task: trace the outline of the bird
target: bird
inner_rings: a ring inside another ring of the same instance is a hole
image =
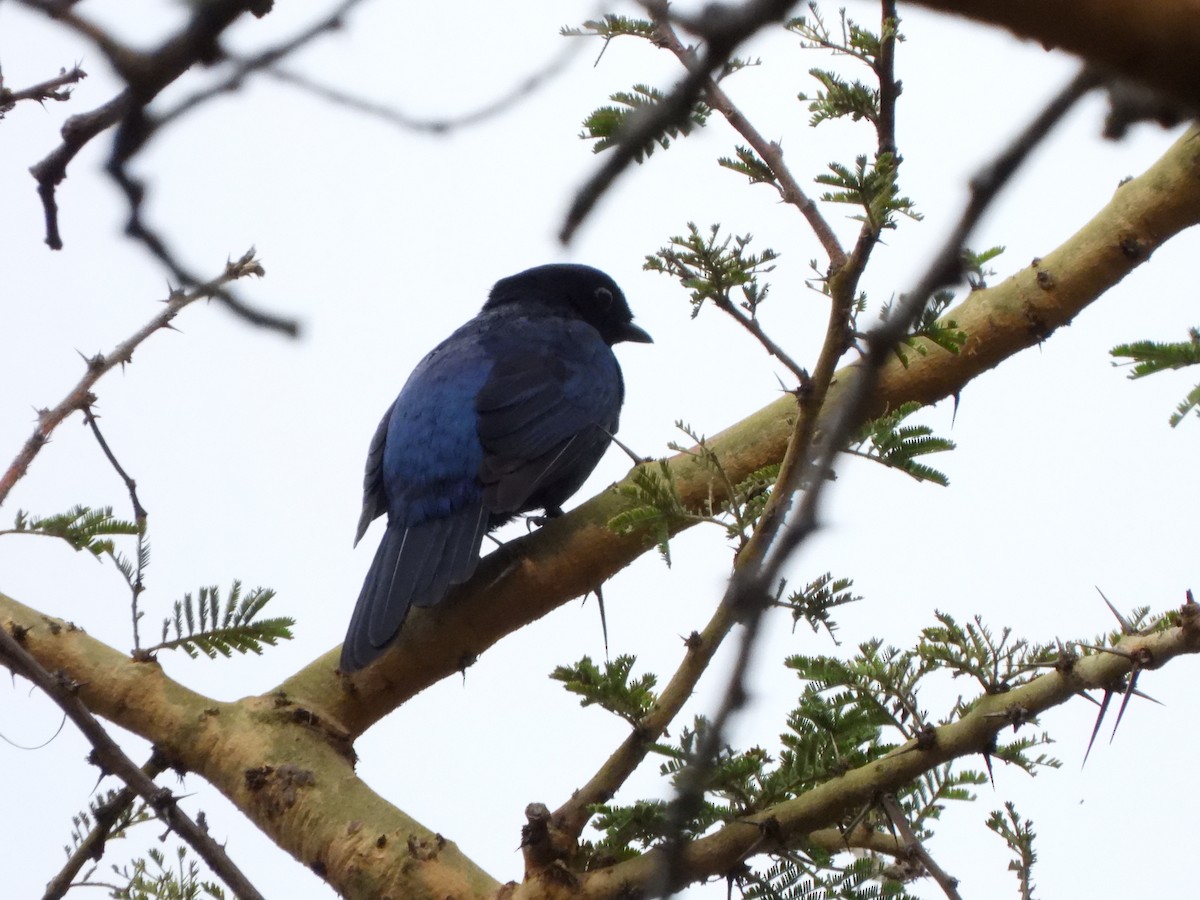
[[[624,397],[624,380],[612,347],[619,342],[652,343],[651,335],[635,324],[625,295],[609,275],[582,264],[549,264],[531,268],[495,282],[480,312],[422,358],[385,414],[369,444],[356,546],[374,519],[386,513],[388,523],[364,580],[342,647],[339,668],[346,675],[365,668],[393,645],[412,607],[427,608],[441,601],[452,586],[467,581],[476,568],[484,535],[521,514],[541,509],[548,519],[561,514],[563,505],[584,483],[614,438]]]

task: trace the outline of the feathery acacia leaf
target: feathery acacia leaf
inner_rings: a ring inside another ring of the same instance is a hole
[[[780,255],[768,247],[760,253],[750,253],[748,247],[754,238],[750,234],[720,238],[720,225],[711,225],[705,237],[695,223],[688,222],[688,234],[671,237],[669,246],[661,248],[656,254],[647,256],[643,268],[675,277],[690,294],[694,319],[707,299],[719,305],[733,305],[732,291],[741,289],[742,299],[739,305],[753,316],[767,295],[767,286],[759,284],[759,276],[774,271],[773,263]]]
[[[956,445],[951,440],[934,436],[930,427],[921,425],[909,425],[901,427],[900,422],[923,407],[918,403],[909,401],[892,412],[864,424],[857,433],[848,448],[849,452],[899,470],[919,481],[927,481],[947,487],[950,481],[944,473],[915,460],[920,456],[954,450]]]
[[[24,533],[59,538],[65,541],[76,551],[85,550],[97,557],[113,553],[115,547],[111,536],[138,535],[139,527],[136,523],[114,517],[112,507],[94,508],[82,505],[76,505],[66,512],[46,517],[32,516],[22,510],[17,511],[13,528],[0,532],[6,534]]]
[[[157,848],[150,848],[147,852],[147,858],[138,858],[125,867],[112,866],[113,873],[126,884],[116,887],[111,895],[127,900],[224,900],[226,894],[221,885],[203,878],[201,868],[189,854],[186,846],[181,844],[176,849],[176,863],[168,866],[166,854]]]
[[[552,679],[562,682],[566,690],[581,696],[580,706],[598,705],[635,725],[658,701],[653,689],[657,681],[655,674],[648,673],[635,679],[630,678],[637,657],[630,655],[621,655],[612,661],[606,662],[602,671],[587,655],[572,666],[559,666],[550,674]]]
[[[1200,329],[1194,327],[1189,329],[1189,341],[1166,343],[1145,340],[1117,346],[1110,350],[1110,356],[1129,359],[1128,363],[1114,363],[1114,365],[1132,365],[1129,379],[1138,379],[1163,371],[1180,369],[1200,363]],[[1178,405],[1169,420],[1170,427],[1175,427],[1194,411],[1200,417],[1200,385],[1196,385]]]
[[[194,659],[201,653],[211,658],[249,652],[261,655],[264,645],[274,646],[279,640],[291,640],[294,619],[283,617],[256,619],[257,615],[276,594],[269,588],[256,588],[242,597],[240,581],[234,581],[227,600],[222,608],[219,589],[215,586],[200,588],[198,601],[188,592],[181,601],[175,601],[173,618],[164,619],[161,643],[146,649],[151,653],[163,650],[181,649]],[[173,627],[175,637],[167,638]]]
[[[580,139],[596,141],[592,147],[593,153],[599,153],[616,145],[621,140],[621,131],[630,118],[662,102],[666,95],[657,88],[643,84],[637,84],[629,91],[612,93],[609,97],[613,104],[597,108],[584,121]],[[687,117],[668,126],[665,131],[648,141],[633,156],[639,164],[652,154],[657,146],[667,150],[672,140],[687,136],[695,128],[704,126],[712,110],[703,102],[697,101],[693,105]]]

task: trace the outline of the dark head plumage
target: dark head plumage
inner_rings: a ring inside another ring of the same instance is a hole
[[[493,309],[512,302],[539,303],[566,316],[579,318],[593,326],[609,346],[624,341],[649,343],[653,340],[648,333],[631,322],[633,317],[623,292],[607,274],[590,266],[579,264],[549,264],[532,268],[500,280],[492,288],[484,309]]]

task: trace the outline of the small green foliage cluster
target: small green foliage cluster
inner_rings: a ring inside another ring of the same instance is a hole
[[[219,588],[215,586],[201,587],[197,601],[188,592],[181,601],[175,601],[173,617],[163,620],[162,641],[146,651],[151,653],[164,650],[181,649],[194,659],[202,653],[212,659],[219,654],[228,658],[233,652],[262,654],[264,645],[274,646],[279,640],[291,640],[294,620],[286,617],[256,619],[257,615],[276,594],[272,589],[259,587],[242,596],[240,581],[234,581],[227,599],[222,607]],[[169,639],[168,635],[173,628],[175,637]]]
[[[692,839],[702,835],[715,825],[725,823],[754,811],[768,787],[765,782],[772,760],[761,747],[738,752],[726,746],[720,749],[704,768],[703,799],[684,812],[678,803],[658,800],[639,800],[630,805],[600,804],[593,808],[592,826],[598,833],[597,839],[580,842],[584,868],[592,868],[632,857],[651,848],[660,847],[679,838]],[[660,766],[660,773],[673,784],[693,773],[692,765],[710,727],[706,718],[697,717],[691,727],[683,727],[678,741],[653,743],[650,750],[666,759]]]
[[[609,520],[608,527],[619,534],[643,533],[652,539],[665,563],[671,566],[670,536],[699,518],[687,508],[678,494],[667,460],[661,459],[655,463],[638,467],[630,479],[619,486],[617,490],[629,500],[622,512]]]
[[[928,662],[957,677],[974,677],[986,695],[999,694],[1028,679],[1034,667],[1051,664],[1058,656],[1058,649],[1050,645],[1032,644],[1023,639],[1012,639],[1011,629],[1004,627],[998,636],[977,616],[963,627],[948,613],[937,612],[938,625],[927,628],[921,633],[927,644],[924,655]]]
[[[189,855],[186,846],[180,844],[175,853],[174,866],[169,866],[167,854],[156,848],[148,849],[146,857],[133,860],[128,866],[113,866],[113,873],[125,883],[114,887],[108,895],[115,900],[206,900],[224,900],[226,893],[218,883],[202,879],[200,866]]]
[[[749,900],[863,900],[911,900],[915,896],[908,892],[900,878],[892,877],[891,868],[875,857],[860,857],[842,865],[833,865],[831,856],[820,848],[810,847],[803,854],[793,853],[759,873],[749,872],[744,877],[743,897]]]
[[[851,592],[853,580],[849,578],[833,578],[832,573],[826,572],[807,584],[804,588],[776,601],[776,605],[784,607],[790,611],[793,621],[793,630],[801,619],[805,620],[815,633],[823,627],[832,638],[838,626],[831,616],[831,610],[847,604],[860,601],[862,597]]]
[[[808,14],[787,20],[784,27],[801,38],[801,46],[806,49],[831,51],[835,56],[842,55],[853,57],[873,69],[877,69],[882,45],[880,35],[863,27],[848,17],[844,8],[839,10],[840,36],[834,34],[828,26],[817,2],[808,2]],[[901,42],[904,38],[895,28],[896,23],[892,20],[886,27],[885,35]]]
[[[859,207],[864,211],[850,217],[869,226],[873,234],[897,227],[896,214],[901,214],[915,220],[921,219],[910,199],[900,194],[896,179],[899,161],[893,153],[878,154],[873,162],[868,162],[866,155],[856,156],[853,168],[833,161],[828,164],[829,172],[815,176],[816,182],[832,189],[823,193],[820,198],[827,202],[847,204]]]
[[[1129,379],[1137,379],[1168,370],[1175,370],[1200,364],[1200,328],[1189,328],[1187,341],[1164,343],[1146,340],[1120,345],[1109,351],[1112,356],[1126,359],[1133,367],[1129,375]],[[1200,383],[1189,391],[1184,400],[1179,403],[1169,419],[1170,426],[1175,427],[1194,411],[1200,417]]]
[[[1032,868],[1038,857],[1032,843],[1036,837],[1031,819],[1022,820],[1012,802],[1005,802],[1005,811],[994,810],[986,823],[987,827],[1003,839],[1013,854],[1013,858],[1008,865],[1008,869],[1016,874],[1019,884],[1020,897],[1024,900],[1035,900],[1033,892]]]
[[[769,247],[758,253],[749,252],[748,248],[753,239],[751,234],[721,236],[719,224],[710,226],[706,236],[694,223],[688,222],[688,234],[672,236],[669,245],[646,257],[643,269],[675,277],[689,293],[694,319],[706,301],[710,301],[720,309],[734,307],[733,291],[740,291],[741,297],[737,304],[754,318],[770,287],[760,280],[760,276],[773,271],[778,254]]]
[[[956,445],[952,440],[935,436],[928,425],[900,425],[904,420],[923,407],[917,402],[907,402],[892,412],[864,424],[853,438],[847,451],[903,472],[918,481],[926,481],[947,487],[950,481],[944,473],[918,461],[917,457],[953,450]]]
[[[22,510],[17,511],[13,528],[0,533],[16,534],[20,533],[38,535],[62,539],[77,551],[85,550],[97,557],[112,556],[115,551],[114,536],[136,535],[139,531],[138,524],[114,516],[112,507],[94,508],[82,505],[76,505],[66,512],[44,517],[33,516]]]
[[[717,455],[708,446],[706,438],[679,420],[675,426],[694,442],[690,447],[671,442],[670,449],[695,460],[711,472],[714,486],[706,503],[698,510],[690,509],[680,496],[668,461],[664,459],[638,468],[627,482],[620,485],[617,490],[629,500],[624,509],[607,522],[608,527],[622,534],[640,532],[653,538],[664,561],[670,567],[670,537],[682,528],[699,523],[716,524],[724,529],[728,538],[740,549],[748,540],[762,514],[779,469],[779,465],[771,465],[755,472],[737,484],[733,483]],[[716,499],[716,486],[720,484],[725,500]]]
[[[581,696],[580,706],[597,705],[635,725],[648,713],[657,701],[654,689],[658,679],[652,672],[630,680],[636,656],[622,655],[610,662],[606,662],[602,671],[587,655],[572,666],[558,666],[550,678],[562,682],[566,690]]]
[[[616,92],[610,95],[611,104],[597,108],[584,121],[580,137],[595,141],[592,152],[599,153],[612,147],[619,141],[622,130],[630,118],[663,101],[665,95],[659,89],[643,84],[635,84],[630,91]],[[688,136],[693,129],[704,126],[711,112],[708,106],[701,102],[695,102],[688,117],[676,124],[672,125],[642,146],[635,154],[635,161],[640,162],[652,155],[656,147],[668,149],[672,140]]]

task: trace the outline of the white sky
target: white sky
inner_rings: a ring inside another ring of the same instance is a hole
[[[303,320],[304,338],[293,342],[251,329],[216,306],[193,308],[99,386],[101,425],[149,510],[152,549],[143,636],[152,641],[173,600],[208,583],[274,586],[273,614],[297,617],[296,640],[262,656],[216,663],[160,656],[171,675],[222,700],[265,691],[340,640],[381,526],[352,551],[365,449],[379,417],[419,357],[480,306],[495,279],[547,260],[587,261],[613,274],[656,344],[618,348],[628,387],[621,437],[643,454],[664,454],[678,418],[711,435],[778,397],[777,368],[747,336],[709,310],[693,323],[684,291],[640,262],[688,223],[721,223],[783,253],[763,322],[799,361],[813,361],[826,309],[802,284],[818,248],[796,213],[714,163],[741,141],[720,121],[627,174],[567,250],[554,237],[571,193],[596,164],[578,123],[610,93],[641,81],[668,87],[679,71],[667,54],[630,39],[613,43],[594,69],[599,42],[586,45],[563,76],[499,119],[439,138],[404,132],[261,78],[160,136],[133,168],[153,181],[148,213],[194,270],[211,274],[255,244],[268,276],[241,289],[252,302]],[[1196,420],[1171,431],[1165,421],[1195,377],[1163,375],[1134,385],[1108,363],[1107,349],[1129,339],[1179,340],[1197,319],[1188,274],[1200,243],[1188,232],[1055,337],[967,387],[955,421],[948,403],[922,415],[960,448],[937,463],[953,480],[948,490],[848,460],[825,508],[825,528],[790,569],[794,585],[827,571],[853,577],[866,600],[838,615],[846,648],[874,634],[906,646],[940,609],[1040,640],[1091,636],[1114,625],[1094,585],[1121,607],[1177,605],[1195,581]],[[120,233],[124,205],[100,171],[109,144],[98,139],[75,160],[58,194],[66,250],[49,252],[29,167],[54,148],[62,119],[108,101],[115,86],[94,49],[8,3],[0,9],[0,56],[7,85],[23,88],[79,60],[90,75],[67,106],[22,104],[0,124],[0,303],[0,458],[6,464],[33,428],[33,408],[57,403],[82,371],[78,354],[107,350],[151,317],[166,290],[163,272]],[[520,878],[519,827],[528,801],[559,805],[625,734],[618,719],[578,703],[546,676],[558,664],[605,654],[594,604],[570,604],[492,649],[474,668],[419,695],[358,740],[359,772],[382,795],[450,839],[499,879]],[[1035,822],[1041,859],[1035,873],[1042,896],[1179,895],[1187,867],[1171,864],[1191,841],[1179,787],[1177,749],[1195,741],[1187,660],[1140,682],[1168,707],[1134,702],[1112,747],[1104,734],[1081,772],[1094,707],[1081,702],[1045,717],[1065,768],[1034,780],[1002,768],[979,802],[950,810],[930,850],[974,900],[1017,896],[1003,845],[981,822],[1009,797]],[[902,8],[907,43],[900,47],[902,186],[927,219],[888,236],[863,284],[877,303],[911,285],[961,207],[965,181],[1075,70],[1070,59],[964,24]],[[558,28],[597,14],[591,3],[498,4],[367,4],[288,65],[311,77],[417,114],[450,115],[479,107],[561,50]],[[987,217],[973,247],[1008,246],[994,266],[1001,278],[1057,245],[1106,201],[1122,176],[1141,173],[1175,137],[1146,127],[1118,146],[1098,140],[1102,106],[1093,98],[1078,110]],[[42,750],[0,749],[6,786],[0,830],[6,896],[35,897],[61,865],[72,813],[84,806],[96,780],[84,741],[68,726]],[[706,621],[730,561],[713,529],[677,539],[670,571],[651,553],[605,587],[611,649],[668,678],[684,635]],[[11,536],[0,541],[0,590],[122,649],[131,646],[127,591],[116,572],[51,541]],[[872,146],[865,125],[809,130],[795,93],[816,88],[804,71],[828,62],[779,37],[753,48],[767,63],[728,81],[727,90],[765,134],[780,139],[801,181]],[[76,416],[61,427],[0,514],[6,524],[20,508],[47,515],[79,503],[129,508],[123,487]],[[196,776],[179,788],[266,896],[332,897],[315,876],[274,847]],[[832,646],[778,615],[754,672],[755,712],[738,723],[738,742],[772,749],[799,685],[777,662],[788,652],[829,652]],[[22,681],[0,691],[0,734],[22,745],[45,743],[61,715]],[[79,7],[147,46],[184,13],[184,6],[143,2]],[[315,4],[281,4],[267,19],[241,22],[230,43],[248,52],[304,26]],[[580,496],[590,496],[629,468],[613,450]],[[104,864],[126,861],[162,831],[152,824],[131,845],[113,844]],[[717,667],[680,721],[709,709],[722,681]],[[619,800],[662,790],[652,763]],[[1160,863],[1147,866],[1129,845],[1150,841]],[[856,229],[835,207],[826,213],[846,238]],[[875,5],[854,3],[850,15],[874,22]],[[149,748],[128,737],[129,754],[143,762]],[[724,897],[723,883],[688,896]],[[947,702],[970,685],[946,684]]]

